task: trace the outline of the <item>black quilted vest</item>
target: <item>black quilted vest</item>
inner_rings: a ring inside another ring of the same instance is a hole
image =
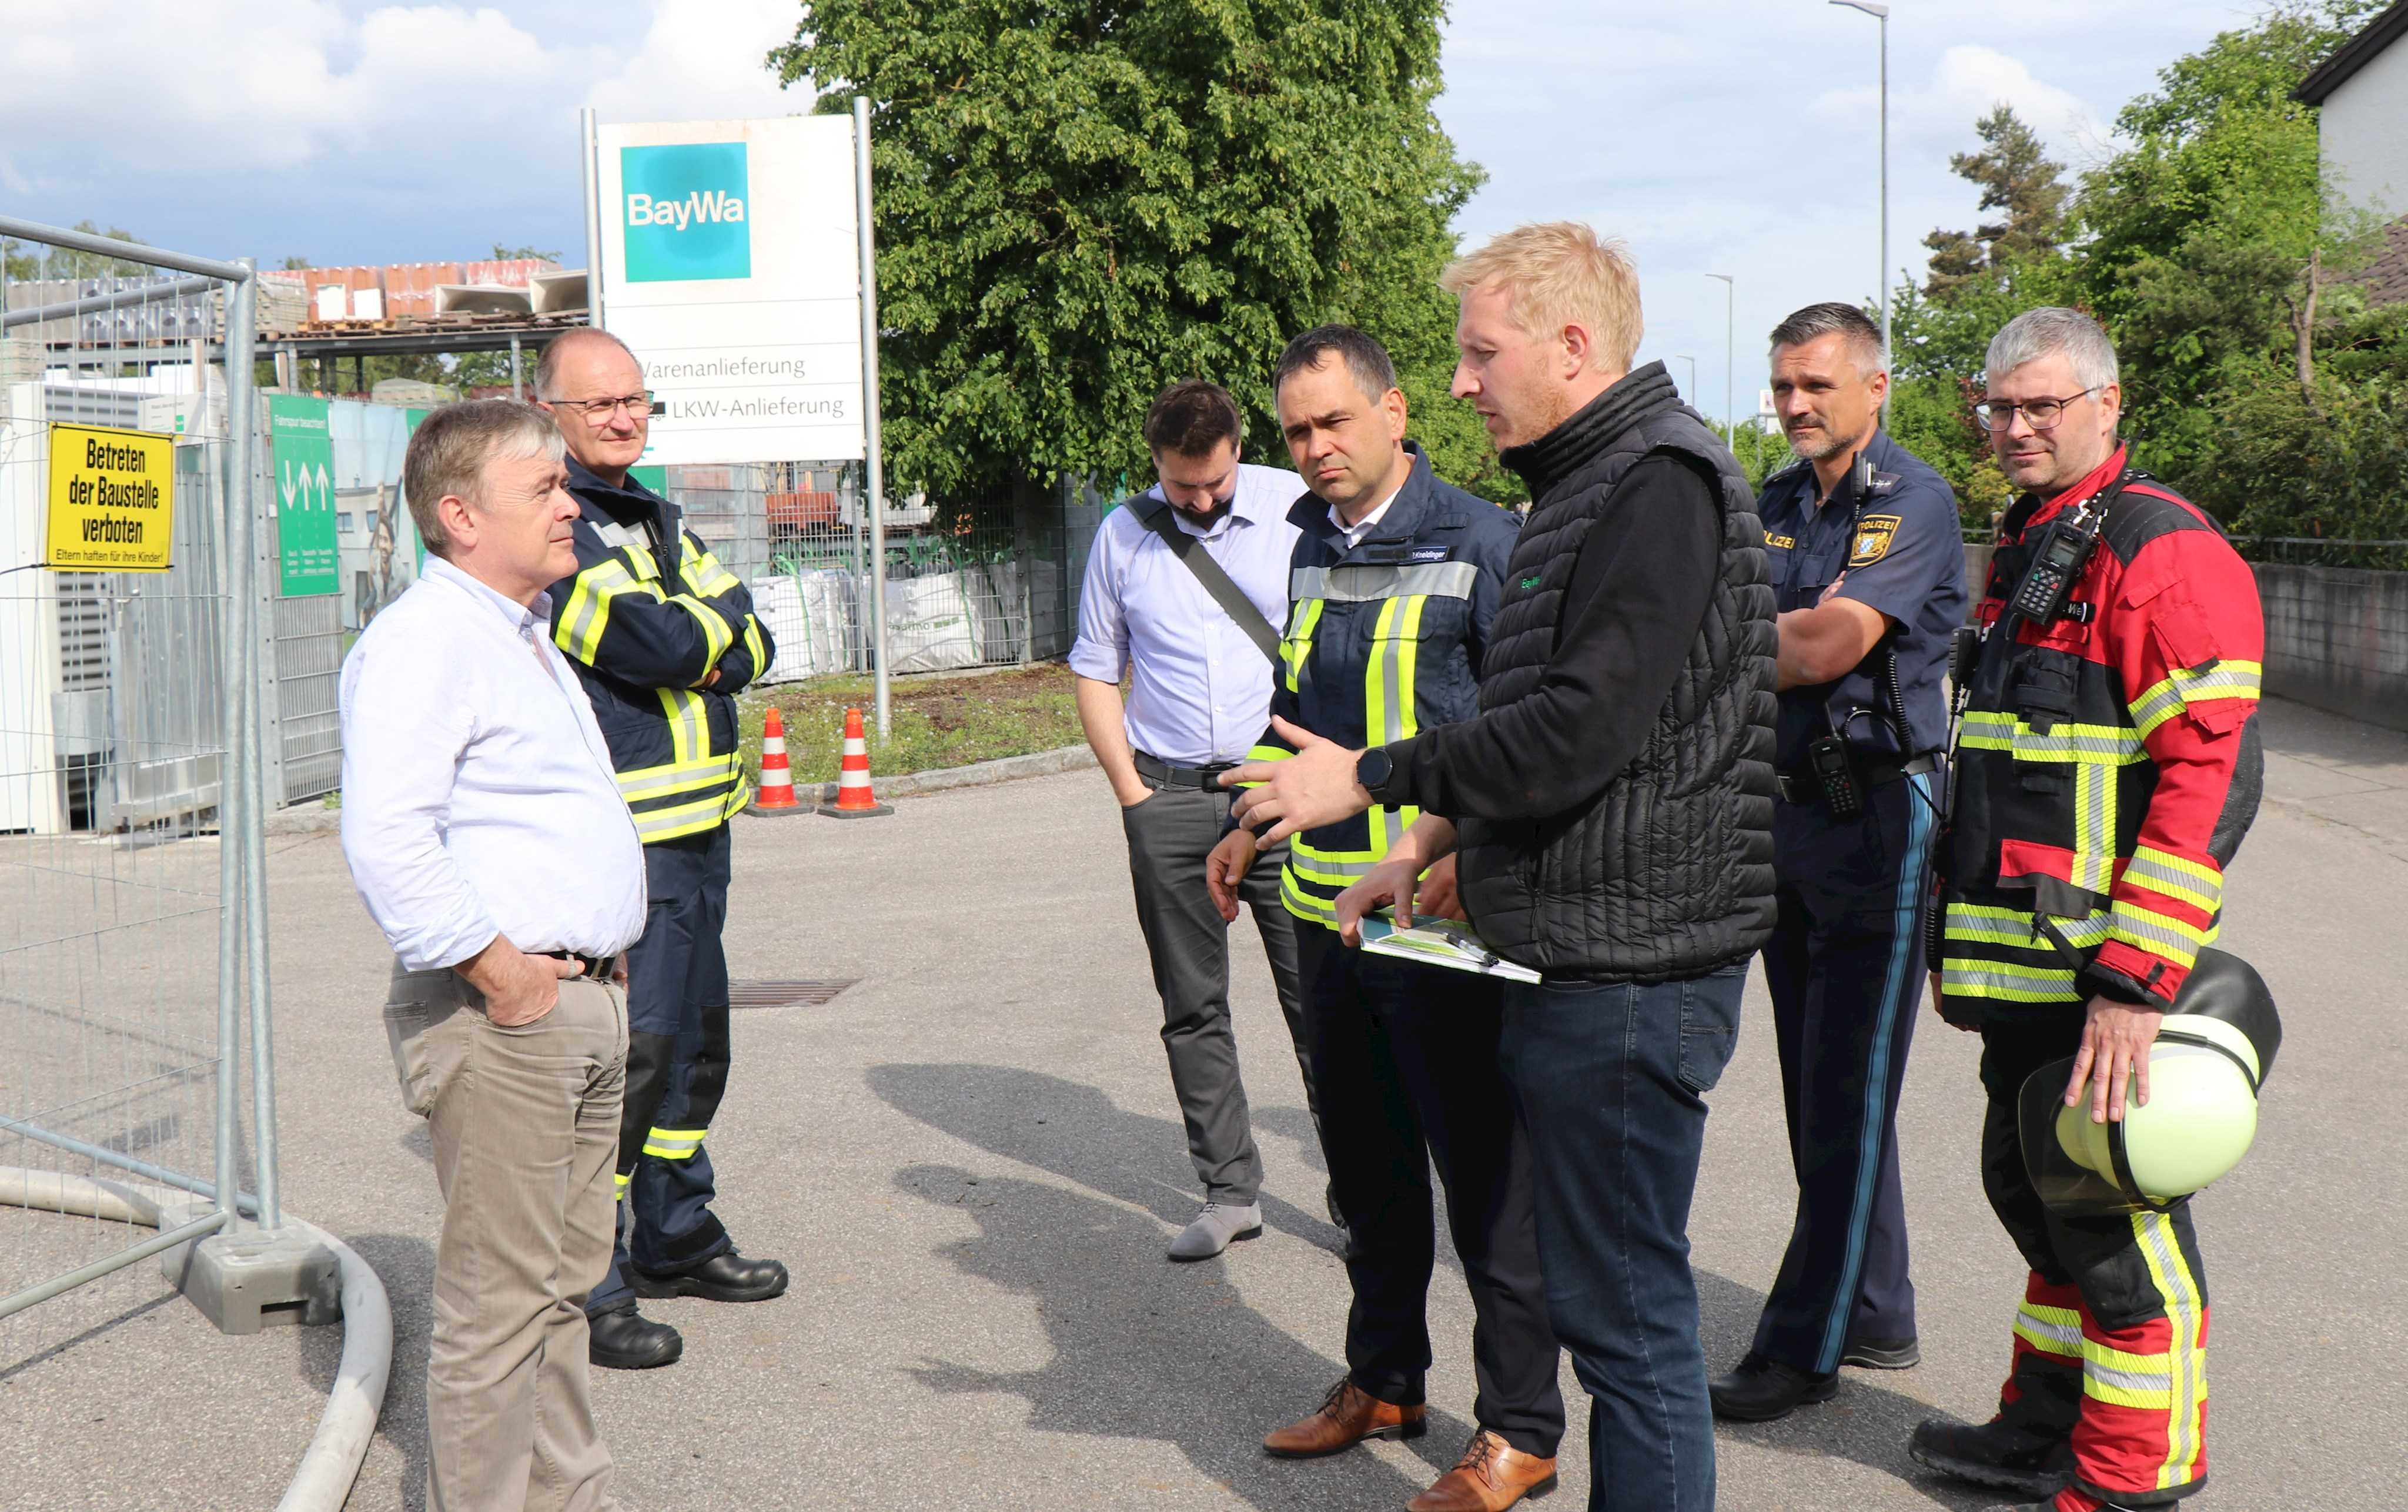
[[[1541,440],[1506,450],[1501,460],[1527,480],[1536,501],[1511,561],[1481,684],[1483,709],[1509,704],[1535,688],[1557,644],[1562,602],[1583,541],[1628,469],[1652,453],[1678,454],[1718,480],[1724,518],[1720,579],[1680,675],[1641,752],[1584,806],[1538,820],[1460,820],[1460,892],[1481,934],[1501,955],[1555,977],[1650,983],[1698,976],[1746,958],[1770,939],[1775,914],[1772,854],[1775,604],[1751,492],[1729,449],[1679,397],[1660,362],[1636,370]],[[1642,499],[1612,501],[1614,507],[1644,506]]]

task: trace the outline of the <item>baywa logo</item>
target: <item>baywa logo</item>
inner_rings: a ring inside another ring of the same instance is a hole
[[[622,148],[622,163],[627,278],[630,282],[741,278],[750,278],[747,148],[742,142]]]

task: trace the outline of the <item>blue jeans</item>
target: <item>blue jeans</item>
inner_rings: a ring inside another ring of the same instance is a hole
[[[1699,1094],[1715,1085],[1735,1048],[1746,964],[1743,960],[1707,976],[1650,986],[1556,982],[1507,986],[1500,1063],[1526,1118],[1534,1165],[1539,1243],[1550,1323],[1590,1396],[1591,1512],[1711,1512],[1715,1483],[1713,1432],[1686,1228],[1699,1163],[1707,1109]]]

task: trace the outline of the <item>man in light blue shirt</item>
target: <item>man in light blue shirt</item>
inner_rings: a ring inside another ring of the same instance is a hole
[[[1184,382],[1166,390],[1150,410],[1144,431],[1161,483],[1106,517],[1094,542],[1082,590],[1079,635],[1070,656],[1082,727],[1121,806],[1137,906],[1165,1017],[1163,1036],[1205,1207],[1169,1247],[1172,1260],[1200,1261],[1260,1232],[1260,1166],[1228,1011],[1227,923],[1205,885],[1205,861],[1226,829],[1231,797],[1216,775],[1242,761],[1268,720],[1279,628],[1287,615],[1289,561],[1299,533],[1286,514],[1305,488],[1293,472],[1241,464],[1240,412],[1226,392],[1209,382]],[[1277,894],[1282,852],[1256,864],[1240,892],[1261,935],[1312,1107],[1293,923]],[[1132,688],[1125,708],[1118,690],[1125,673]]]

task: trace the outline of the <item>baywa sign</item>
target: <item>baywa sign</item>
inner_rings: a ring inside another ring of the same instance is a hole
[[[749,192],[747,144],[738,141],[623,148],[620,155],[625,215],[625,278],[629,282],[745,278],[752,277],[751,237],[745,205]]]
[[[597,322],[629,344],[664,408],[649,423],[647,464],[852,460],[865,453],[853,123],[842,116],[785,118],[594,125],[591,138]]]

